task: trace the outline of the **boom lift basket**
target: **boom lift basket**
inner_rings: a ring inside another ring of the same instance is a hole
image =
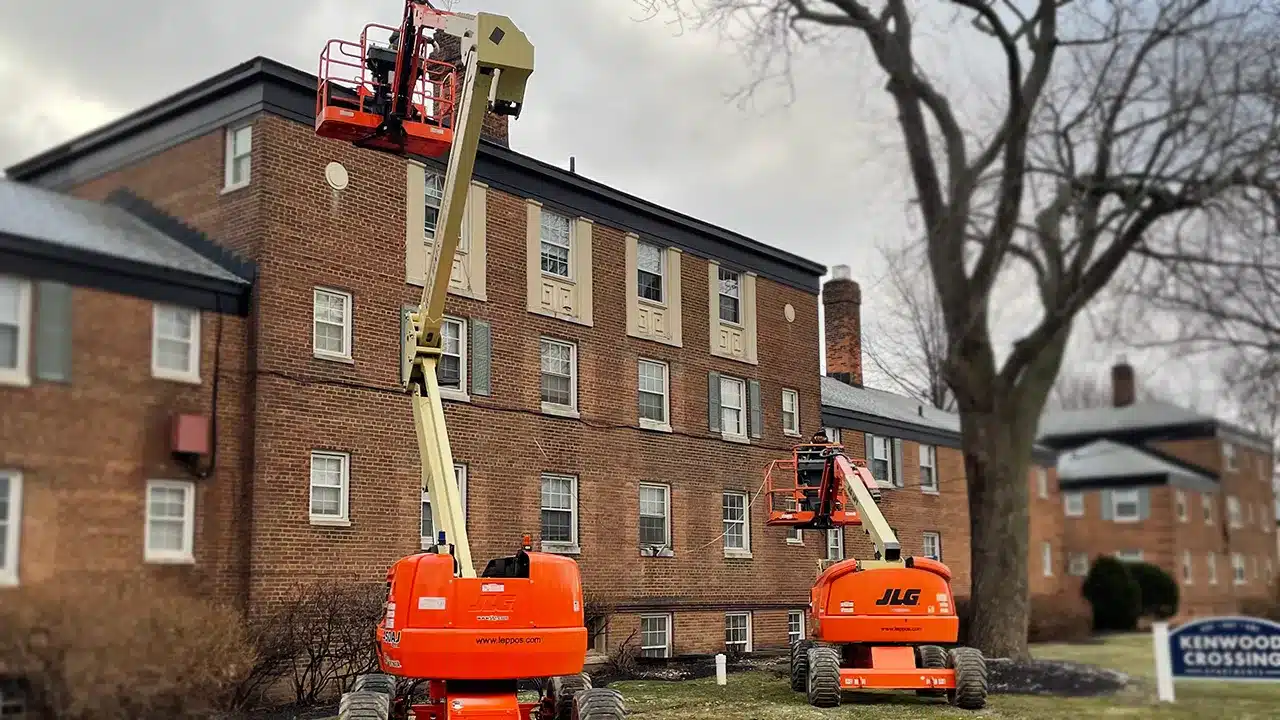
[[[833,471],[826,458],[844,452],[840,444],[802,444],[793,447],[791,460],[774,460],[767,466],[765,474],[765,492],[768,499],[767,525],[822,530],[849,525],[861,525],[862,521],[854,504],[850,503],[844,485],[828,475]],[[877,499],[880,488],[868,484],[868,488]],[[862,461],[850,459],[853,465],[866,467]]]

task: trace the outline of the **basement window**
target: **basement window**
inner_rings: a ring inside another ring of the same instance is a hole
[[[662,615],[645,615],[640,617],[640,627],[641,657],[666,658],[670,656],[671,650],[671,615],[666,614]]]
[[[725,617],[725,642],[726,650],[733,653],[748,653],[752,652],[751,633],[751,613],[727,613]]]

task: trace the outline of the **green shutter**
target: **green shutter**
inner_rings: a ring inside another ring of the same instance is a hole
[[[904,487],[902,439],[897,438],[892,438],[893,464],[893,474],[892,483],[897,487]]]
[[[469,349],[471,366],[471,392],[476,395],[487,396],[492,395],[491,384],[491,361],[492,349],[491,326],[487,320],[472,319],[471,324],[471,345]]]
[[[1150,512],[1150,503],[1149,488],[1144,488],[1138,489],[1138,516],[1140,521],[1148,519]]]
[[[1108,521],[1113,520],[1114,516],[1112,500],[1112,490],[1101,490],[1100,495],[1102,506],[1102,518]]]
[[[72,348],[72,308],[71,287],[62,283],[42,281],[37,286],[35,345],[35,374],[38,379],[52,381],[69,381],[71,372]]]
[[[721,412],[720,401],[720,377],[719,373],[713,371],[708,374],[708,414],[709,430],[712,432],[721,432],[720,421]]]
[[[759,381],[753,379],[748,381],[749,413],[750,433],[751,437],[758,438],[762,436],[762,413],[761,390]]]

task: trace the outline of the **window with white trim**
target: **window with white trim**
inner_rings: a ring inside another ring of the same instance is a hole
[[[782,423],[784,435],[799,436],[798,392],[794,390],[784,388],[782,391]]]
[[[1037,485],[1038,494],[1041,499],[1048,499],[1048,484],[1047,471],[1042,467],[1037,466],[1034,469]]]
[[[1222,453],[1224,465],[1226,472],[1235,472],[1239,469],[1236,449],[1233,443],[1224,441],[1222,444]]]
[[[719,289],[719,319],[723,322],[738,325],[742,324],[741,309],[741,274],[721,267],[718,269]]]
[[[868,435],[870,446],[866,452],[869,465],[873,475],[882,486],[892,487],[894,475],[893,462],[892,443],[891,438],[875,435]]]
[[[153,308],[152,375],[157,378],[187,382],[199,382],[200,344],[200,313],[193,309],[156,303]]]
[[[425,184],[424,201],[424,239],[428,242],[433,241],[438,228],[439,216],[443,199],[444,177],[441,173],[426,171],[424,175]]]
[[[722,494],[723,545],[727,555],[733,553],[744,554],[750,552],[750,535],[747,494],[740,492],[729,491]]]
[[[732,437],[745,438],[747,434],[746,404],[747,400],[746,385],[744,381],[739,379],[721,375],[719,380],[720,384],[720,395],[721,431],[723,435]]]
[[[1231,553],[1231,560],[1233,571],[1233,582],[1237,585],[1245,584],[1247,581],[1244,558],[1241,553]]]
[[[1074,552],[1069,554],[1068,565],[1068,574],[1077,577],[1083,577],[1087,575],[1089,570],[1089,557],[1087,553],[1082,553]]]
[[[1208,579],[1208,583],[1211,585],[1217,585],[1216,564],[1216,554],[1213,552],[1208,552],[1206,559],[1206,563]]]
[[[30,384],[29,356],[32,331],[31,308],[32,285],[29,281],[12,276],[0,275],[0,384],[26,386]]]
[[[793,644],[799,640],[804,639],[805,635],[805,611],[801,610],[788,611],[788,645]]]
[[[1238,528],[1242,527],[1241,512],[1240,503],[1238,498],[1234,496],[1228,496],[1226,500],[1226,505],[1229,524],[1230,528]]]
[[[0,586],[10,586],[17,585],[19,580],[18,568],[22,521],[23,476],[21,472],[16,470],[0,470]]]
[[[941,541],[940,534],[936,532],[924,532],[922,536],[922,556],[935,560],[941,561]]]
[[[543,337],[540,342],[541,362],[541,400],[544,410],[576,411],[576,384],[577,376],[575,344]]]
[[[1139,520],[1140,515],[1139,498],[1139,491],[1135,489],[1127,489],[1121,490],[1117,489],[1112,492],[1112,501],[1113,519],[1117,522],[1131,522]]]
[[[312,451],[310,458],[310,504],[309,509],[310,521],[314,524],[346,524],[349,520],[349,472],[350,456],[346,453],[326,451]]]
[[[1187,522],[1188,518],[1186,493],[1182,490],[1176,490],[1175,493],[1176,511],[1177,517],[1180,522]]]
[[[641,426],[651,429],[670,429],[669,412],[669,382],[668,365],[664,362],[645,359],[640,359],[638,365],[639,418]]]
[[[1143,562],[1143,551],[1139,549],[1140,550],[1125,550],[1117,551],[1113,554],[1116,558],[1124,562]]]
[[[421,524],[420,533],[421,547],[425,549],[435,544],[438,540],[432,512],[431,498],[429,490],[424,489],[421,493]],[[461,502],[463,510],[464,524],[467,516],[467,465],[455,462],[454,469],[454,476],[455,482],[459,489]]]
[[[1204,523],[1207,525],[1212,525],[1214,521],[1213,518],[1213,502],[1212,497],[1208,494],[1202,494],[1201,499],[1202,511]]]
[[[187,563],[194,562],[193,548],[194,530],[194,508],[195,494],[194,483],[188,481],[150,480],[147,484],[144,537],[144,560],[148,562],[164,562]]]
[[[922,491],[936,494],[939,490],[936,461],[936,447],[931,445],[919,445],[920,480]]]
[[[567,279],[571,277],[571,266],[570,257],[572,242],[572,219],[543,207],[541,211],[540,230],[540,253],[541,271],[546,274]]]
[[[793,544],[803,544],[803,530],[795,527],[788,527],[786,534],[786,542]],[[795,498],[788,498],[786,502],[786,509],[793,511],[798,511],[799,507],[798,502]]]
[[[225,148],[224,190],[231,190],[247,186],[251,179],[252,125],[246,124],[241,126],[228,128],[226,133]]]
[[[1193,583],[1193,564],[1191,552],[1188,550],[1184,550],[1181,565],[1182,579],[1183,583],[1189,585]]]
[[[751,613],[725,613],[725,646],[727,651],[733,653],[748,653],[752,652]]]
[[[313,352],[316,357],[349,360],[352,356],[351,344],[352,336],[352,297],[350,293],[332,289],[317,287],[313,289]]]
[[[1085,511],[1083,494],[1078,492],[1063,492],[1064,510],[1066,517],[1082,517]]]
[[[442,396],[461,397],[465,399],[467,384],[467,322],[460,318],[445,316],[441,325],[441,352],[437,374]]]
[[[665,282],[666,250],[651,243],[640,241],[637,244],[637,293],[639,298],[652,302],[661,304],[665,302]]]
[[[640,543],[645,547],[670,548],[669,487],[664,485],[642,483],[639,487],[640,513]]]
[[[843,560],[845,555],[844,546],[844,536],[841,528],[831,528],[826,531],[827,541],[827,549],[826,560]]]
[[[578,544],[577,510],[578,500],[577,478],[571,475],[543,474],[541,480],[541,540],[543,549],[553,551],[576,551]]]
[[[672,643],[671,632],[671,615],[667,614],[660,615],[641,615],[640,620],[640,657],[665,658],[670,656]]]
[[[1052,544],[1048,541],[1042,542],[1042,555],[1043,575],[1046,577],[1052,577],[1054,573]]]

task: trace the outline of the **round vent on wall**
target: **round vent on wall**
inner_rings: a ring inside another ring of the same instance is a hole
[[[336,190],[343,190],[348,186],[349,180],[349,176],[345,167],[341,164],[337,162],[329,162],[325,169],[325,177],[329,185]]]
[[[795,310],[793,306],[789,303],[787,303],[784,308],[784,316],[787,322],[793,322],[795,318]]]

